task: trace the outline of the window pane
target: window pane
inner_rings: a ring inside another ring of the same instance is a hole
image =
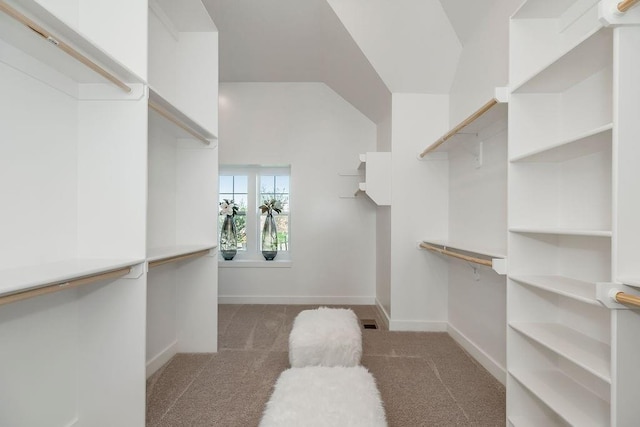
[[[282,205],[283,211],[284,212],[289,212],[289,195],[287,194],[276,194],[276,199],[280,201]]]
[[[234,185],[234,193],[245,193],[245,195],[248,191],[247,189],[248,187],[248,177],[246,176],[235,176]]]
[[[233,193],[233,185],[234,177],[232,176],[220,176],[219,179],[219,192],[222,193]]]
[[[273,176],[261,176],[260,179],[260,192],[263,193],[273,194],[275,192],[274,185],[275,177]]]
[[[279,193],[289,193],[289,176],[276,176],[275,178],[275,182],[276,192]]]
[[[219,196],[219,203],[222,203],[225,199],[229,201],[233,199],[233,194],[223,193],[222,192]]]
[[[238,206],[238,210],[244,212],[246,212],[247,208],[247,195],[245,194],[235,194],[234,203]]]

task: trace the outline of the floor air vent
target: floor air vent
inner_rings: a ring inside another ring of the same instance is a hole
[[[378,329],[378,327],[377,322],[373,319],[360,319],[363,329]]]

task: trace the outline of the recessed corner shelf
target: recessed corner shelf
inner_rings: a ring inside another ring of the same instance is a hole
[[[506,88],[496,88],[496,93],[494,98],[492,98],[466,118],[430,145],[418,155],[419,160],[423,158],[428,154],[438,149],[441,145],[461,132],[463,129],[470,133],[477,133],[502,119],[506,119],[507,115],[507,106],[508,96]]]
[[[546,370],[542,371],[515,371],[509,372],[516,380],[564,420],[571,425],[585,427],[601,427],[609,424],[609,404],[559,371]]]
[[[592,305],[601,306],[597,299],[596,292],[596,284],[592,282],[588,282],[561,276],[547,275],[516,275],[509,278],[515,281],[533,287]]]
[[[499,251],[484,249],[467,245],[440,240],[426,240],[419,244],[420,248],[451,257],[474,263],[491,267],[495,271],[499,274],[506,275],[506,256]]]
[[[593,375],[608,383],[611,383],[610,360],[611,347],[607,344],[593,339],[579,332],[558,323],[539,323],[513,322],[508,325],[516,331],[584,369]]]
[[[570,137],[544,148],[536,150],[513,157],[510,162],[561,162],[595,153],[603,150],[611,146],[613,123],[608,123]]]
[[[5,2],[0,2],[0,40],[8,41],[12,46],[60,73],[76,83],[110,83],[118,87],[125,93],[131,92],[130,83],[142,83],[142,79],[136,75],[81,34],[73,29],[35,2],[29,1],[15,7]],[[19,68],[30,75],[33,67],[28,65],[29,61],[19,60]],[[41,71],[36,71],[38,75],[42,75]],[[13,54],[11,62],[16,59]]]
[[[167,247],[153,248],[148,249],[147,260],[150,268],[169,263],[174,262],[182,261],[208,255],[212,249],[218,246],[214,244],[208,245],[179,245]]]
[[[613,31],[605,27],[600,26],[588,34],[575,46],[559,54],[548,64],[542,67],[523,81],[513,86],[512,93],[557,93],[563,91],[598,71],[612,64]]]
[[[149,109],[161,117],[164,121],[168,121],[172,125],[168,128],[174,136],[178,138],[194,138],[209,146],[211,140],[216,139],[215,135],[204,128],[186,114],[176,107],[170,102],[161,96],[158,91],[150,87],[149,90]]]
[[[365,154],[360,154],[359,157],[360,162],[359,169],[365,169],[365,182],[360,182],[354,196],[356,196],[363,191],[377,206],[389,206],[391,203],[391,184],[390,180],[391,156],[391,152],[368,152]]]
[[[144,261],[135,259],[91,259],[75,258],[61,261],[0,271],[0,301],[10,302],[58,290],[62,290],[85,284],[126,275],[134,265],[139,264]]]
[[[509,227],[509,232],[528,234],[541,234],[564,235],[582,236],[591,237],[611,237],[613,233],[609,230],[576,229],[553,227]]]

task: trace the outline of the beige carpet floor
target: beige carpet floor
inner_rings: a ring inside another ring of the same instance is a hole
[[[288,367],[287,345],[289,332],[294,318],[300,311],[314,306],[268,305],[220,305],[219,310],[219,352],[215,354],[179,354],[147,380],[147,427],[187,426],[253,427],[258,425],[265,404],[280,373]],[[505,388],[473,359],[445,333],[395,332],[380,330],[363,330],[363,363],[375,377],[383,400],[390,427],[450,426],[505,426]],[[379,325],[383,325],[374,306],[352,306],[360,319],[377,319]]]

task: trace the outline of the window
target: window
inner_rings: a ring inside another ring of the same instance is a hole
[[[226,166],[220,165],[219,201],[232,200],[238,205],[238,212],[235,218],[238,241],[238,252],[234,260],[264,260],[261,253],[261,231],[267,214],[262,214],[259,208],[265,201],[274,199],[280,202],[282,209],[280,214],[273,214],[278,230],[278,254],[275,260],[288,260],[291,247],[290,232],[290,167],[238,166]],[[224,218],[220,215],[218,230],[222,224]]]

